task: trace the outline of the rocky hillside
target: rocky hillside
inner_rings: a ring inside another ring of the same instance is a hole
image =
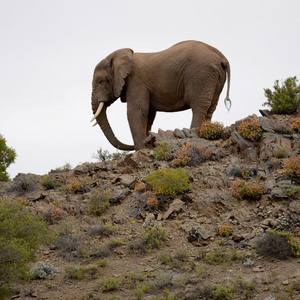
[[[38,279],[39,275],[24,285],[15,284],[11,287],[15,299],[266,299],[300,299],[300,252],[291,251],[285,235],[267,234],[269,229],[292,234],[296,241],[300,234],[300,209],[299,162],[300,156],[299,131],[293,127],[292,117],[271,115],[263,110],[262,117],[250,116],[246,119],[258,121],[263,132],[252,141],[243,137],[238,130],[243,120],[223,129],[221,139],[210,141],[199,137],[198,132],[193,130],[160,131],[152,134],[147,143],[149,148],[129,154],[120,159],[80,165],[72,170],[53,170],[47,175],[19,174],[12,182],[0,184],[0,199],[9,198],[24,202],[33,213],[44,217],[50,229],[56,233],[57,241],[40,248],[38,259],[44,272],[52,278]],[[179,169],[178,164],[188,174],[189,188],[172,195],[155,192],[147,177],[154,171],[170,168]],[[162,141],[167,141],[169,146],[167,160],[155,159],[159,145],[167,145]],[[35,268],[36,261],[30,267]]]

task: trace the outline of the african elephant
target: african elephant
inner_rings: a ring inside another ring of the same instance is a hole
[[[228,84],[225,102],[226,108],[228,103],[230,109],[231,103],[229,98],[230,76],[230,66],[228,61],[220,51],[204,43],[196,41],[183,41],[163,51],[154,53],[135,53],[128,48],[118,50],[110,54],[95,67],[92,85],[92,107],[94,116],[91,121],[96,120],[108,140],[113,146],[121,150],[138,150],[144,147],[144,142],[151,128],[157,111],[172,112],[180,111],[192,108],[192,116],[191,128],[198,128],[206,120],[211,120],[212,115],[215,110],[222,90],[226,80],[226,71]],[[134,146],[123,144],[116,138],[109,124],[106,113],[106,108],[119,98],[123,102],[127,102],[127,116],[134,143]]]

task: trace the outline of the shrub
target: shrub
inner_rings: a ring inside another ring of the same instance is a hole
[[[104,150],[101,148],[100,147],[97,151],[97,153],[92,155],[92,158],[96,159],[100,161],[106,161],[118,159],[122,158],[128,154],[128,151],[118,151],[114,153],[110,153],[108,150]]]
[[[165,231],[161,225],[152,225],[154,226],[148,228],[147,230],[143,230],[143,231],[140,238],[136,240],[129,242],[128,245],[129,249],[134,252],[139,253],[144,253],[154,248],[160,248],[168,237],[170,235],[169,234],[165,232]]]
[[[291,114],[295,112],[299,101],[300,91],[300,85],[297,85],[298,80],[295,75],[295,77],[290,77],[285,80],[280,87],[278,79],[276,80],[273,87],[275,91],[271,91],[271,89],[264,89],[265,95],[267,97],[267,101],[262,105],[271,107],[273,112],[277,114]]]
[[[67,266],[65,269],[65,278],[77,280],[86,279],[94,279],[96,276],[98,272],[97,271],[97,266],[95,265],[90,265],[86,266]]]
[[[58,237],[56,241],[56,247],[60,250],[60,254],[69,260],[73,258],[75,256],[81,256],[82,250],[83,252],[83,247],[80,242],[80,237],[79,235],[74,233],[73,230],[73,225],[69,221],[65,221],[60,224],[60,228],[58,233]]]
[[[14,179],[12,184],[11,185],[8,190],[12,192],[16,192],[19,196],[21,196],[27,193],[34,191],[38,188],[38,186],[32,174],[18,174]]]
[[[153,154],[155,160],[160,160],[167,161],[171,159],[172,158],[172,154],[171,147],[170,143],[166,141],[163,141],[154,149]]]
[[[15,160],[16,158],[16,151],[12,148],[7,146],[6,144],[6,140],[0,133],[0,181],[7,181],[9,180],[9,176],[6,170]]]
[[[292,119],[292,126],[295,131],[299,133],[300,133],[300,117],[296,117]]]
[[[137,183],[134,188],[134,191],[140,193],[138,192],[143,192],[147,190],[147,185],[144,183]]]
[[[262,195],[266,193],[266,189],[263,183],[257,183],[253,181],[247,181],[236,178],[232,183],[232,195],[237,198],[239,199],[250,198],[248,199],[258,200],[260,199]]]
[[[120,278],[112,277],[108,278],[104,278],[100,280],[100,283],[102,291],[105,292],[111,291],[119,289],[120,285],[121,285],[122,281]]]
[[[81,192],[82,188],[82,184],[80,180],[78,178],[74,177],[70,178],[67,182],[67,185],[66,186],[69,192],[76,193]]]
[[[218,122],[211,122],[207,121],[203,123],[202,124],[199,129],[199,134],[201,138],[204,138],[210,140],[214,140],[220,138],[222,131],[224,127],[223,124],[222,124]]]
[[[262,134],[262,130],[260,124],[258,120],[253,120],[247,119],[243,121],[242,121],[239,126],[238,131],[243,137],[249,140],[254,141],[259,141],[261,138]]]
[[[107,223],[103,224],[94,226],[90,229],[88,233],[93,236],[108,236],[114,233],[118,228],[118,227],[109,223]]]
[[[227,238],[232,234],[233,230],[233,226],[231,224],[229,225],[221,225],[218,230],[220,235],[220,236],[227,237]]]
[[[191,142],[187,142],[187,143],[181,146],[178,151],[172,163],[174,167],[183,166],[195,166],[199,164],[204,161],[208,160],[211,156],[212,155],[212,151],[208,146],[204,145],[195,145]]]
[[[105,211],[105,209],[109,207],[110,205],[109,199],[111,194],[111,190],[109,189],[103,190],[105,189],[99,189],[91,195],[89,202],[89,208],[88,212],[91,214],[100,215]]]
[[[274,150],[273,153],[274,157],[277,158],[284,158],[288,156],[288,150],[286,148],[277,146]]]
[[[67,163],[61,167],[57,167],[55,170],[55,171],[60,172],[67,172],[71,170],[72,168],[71,164],[69,163]]]
[[[170,169],[165,169],[153,171],[145,180],[151,185],[153,189],[156,194],[168,195],[174,197],[178,193],[183,193],[191,189],[191,185],[187,174],[184,170],[180,169],[176,169],[168,168]]]
[[[56,180],[51,178],[50,175],[44,175],[40,180],[40,184],[45,188],[48,190],[53,189],[55,189],[59,185],[57,181]]]
[[[257,246],[257,253],[264,255],[277,257],[281,259],[285,259],[289,257],[300,257],[300,241],[295,238],[293,234],[282,231],[271,230],[269,229],[263,237],[258,241]]]
[[[47,279],[52,277],[58,274],[59,272],[59,270],[50,263],[45,261],[40,261],[36,263],[34,267],[30,269],[30,274],[32,279]]]
[[[52,224],[59,221],[59,220],[63,219],[65,215],[63,210],[56,206],[57,205],[50,204],[45,207],[41,207],[37,208],[37,212],[41,214],[44,218],[44,219],[47,223]]]
[[[114,249],[123,244],[123,240],[118,238],[115,238],[111,239],[106,243],[98,248],[92,255],[92,256],[100,258],[104,258],[110,256],[114,251]]]
[[[284,172],[293,177],[295,177],[298,179],[300,179],[300,158],[294,157],[292,157],[288,159],[283,163],[283,168]]]
[[[0,200],[0,280],[7,282],[11,280],[16,280],[24,277],[28,269],[27,267],[27,263],[35,258],[36,251],[39,247],[41,243],[54,241],[54,235],[48,230],[44,221],[38,216],[31,214],[24,205],[23,205],[18,201]]]
[[[156,196],[153,192],[149,191],[145,192],[144,194],[146,198],[147,202],[146,202],[149,208],[152,209],[156,209],[158,206],[158,200]]]

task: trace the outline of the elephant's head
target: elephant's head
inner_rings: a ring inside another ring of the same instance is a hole
[[[107,119],[106,110],[112,103],[120,97],[123,87],[125,83],[125,79],[131,71],[131,63],[133,52],[131,49],[120,49],[111,54],[97,65],[94,72],[92,87],[93,85],[92,94],[92,107],[94,115],[93,119],[90,121],[96,120],[109,142],[115,147],[121,150],[134,150],[134,146],[123,144],[116,138]]]

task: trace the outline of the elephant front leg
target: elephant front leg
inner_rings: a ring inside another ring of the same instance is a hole
[[[133,104],[128,103],[127,109],[127,114],[128,120],[134,143],[135,150],[139,150],[145,148],[144,143],[148,133],[148,122],[149,106],[143,105],[141,106]]]

